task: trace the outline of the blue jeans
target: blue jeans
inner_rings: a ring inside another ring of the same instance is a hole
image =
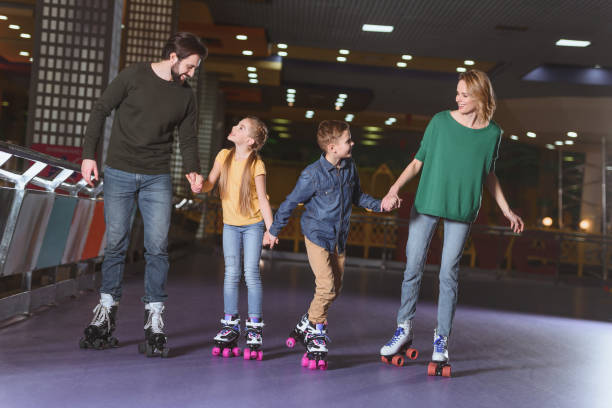
[[[242,273],[241,263],[242,257],[242,249],[244,249],[244,272],[248,293],[248,317],[262,318],[262,287],[259,266],[261,256],[262,242],[265,227],[264,221],[253,224],[242,226],[235,226],[224,224],[223,233],[223,246],[225,265],[224,290],[224,314],[238,315],[238,301],[240,280]]]
[[[121,286],[132,221],[137,200],[144,224],[145,270],[145,295],[142,299],[144,303],[165,301],[167,297],[165,290],[169,265],[167,247],[172,205],[172,188],[170,174],[149,175],[126,172],[105,166],[104,173],[104,208],[106,227],[106,243],[104,260],[102,266],[102,283],[100,292],[112,295],[117,302],[121,297]]]
[[[439,292],[437,322],[438,335],[449,336],[450,334],[457,301],[459,265],[466,240],[469,234],[471,224],[444,219],[444,238],[439,277]],[[407,260],[401,292],[401,304],[397,317],[397,325],[414,318],[420,287],[421,280],[430,242],[439,218],[432,216],[418,213],[413,206],[410,217],[409,234],[406,249]]]

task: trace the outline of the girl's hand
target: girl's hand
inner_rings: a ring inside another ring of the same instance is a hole
[[[196,194],[200,193],[202,191],[204,179],[202,175],[195,172],[191,172],[193,173],[186,174],[185,176],[189,182],[193,193]]]
[[[512,210],[508,210],[508,212],[503,215],[509,220],[511,224],[511,228],[515,233],[519,233],[523,232],[524,228],[524,223],[520,216],[516,215]]]
[[[263,243],[264,246],[268,245],[270,249],[273,249],[275,245],[277,245],[279,241],[278,238],[269,233],[269,231],[264,232]]]

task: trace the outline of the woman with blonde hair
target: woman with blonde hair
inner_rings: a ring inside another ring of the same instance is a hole
[[[395,355],[406,353],[413,340],[413,323],[423,270],[429,245],[439,219],[444,219],[444,239],[439,278],[440,283],[438,304],[437,325],[434,334],[432,362],[428,368],[428,374],[450,376],[448,345],[457,300],[459,264],[471,225],[479,211],[482,194],[482,184],[486,185],[504,215],[510,222],[513,232],[520,233],[524,227],[522,219],[511,210],[504,196],[499,181],[494,172],[502,131],[492,118],[496,106],[493,88],[487,75],[483,71],[471,70],[459,75],[456,98],[457,110],[440,112],[433,117],[427,127],[419,149],[415,157],[392,186],[383,200],[383,207],[389,207],[399,199],[398,194],[400,188],[422,170],[414,205],[411,212],[406,254],[407,259],[401,291],[401,304],[397,317],[397,328],[393,336],[379,351],[384,360],[396,363],[401,359]],[[413,350],[409,350],[409,356],[415,357]]]

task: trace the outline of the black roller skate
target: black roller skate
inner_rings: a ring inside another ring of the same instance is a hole
[[[451,377],[451,365],[449,364],[448,343],[448,337],[446,336],[439,335],[436,328],[434,335],[432,361],[428,364],[428,368],[427,370],[428,376],[436,376]]]
[[[292,348],[299,342],[306,346],[305,337],[309,327],[312,327],[308,319],[308,314],[304,314],[298,321],[298,322],[294,329],[292,330],[287,339],[286,342],[287,347]]]
[[[103,349],[119,346],[118,340],[112,336],[116,326],[115,320],[118,307],[118,303],[114,301],[110,294],[101,294],[100,303],[93,309],[94,316],[90,324],[84,329],[84,337],[79,338],[79,347],[83,349]]]
[[[147,357],[154,357],[159,356],[164,358],[168,357],[170,349],[167,346],[167,337],[163,331],[164,323],[162,318],[162,314],[165,308],[163,302],[153,302],[145,304],[144,327],[145,340],[143,343],[139,343],[138,350],[141,353],[145,353]]]
[[[240,356],[241,351],[237,344],[240,334],[240,318],[237,316],[233,316],[229,319],[221,319],[222,329],[217,334],[214,339],[215,345],[212,350],[212,356],[219,356],[220,354],[224,357]]]
[[[305,338],[307,350],[305,354],[303,355],[301,363],[302,367],[307,367],[311,370],[319,369],[324,370],[328,369],[327,358],[328,351],[327,344],[330,340],[327,334],[327,325],[318,323],[315,327],[310,326]]]
[[[399,325],[391,339],[380,349],[381,360],[385,363],[397,366],[402,366],[406,364],[406,357],[414,361],[418,356],[418,352],[415,348],[411,348],[413,339],[412,326],[412,321],[408,321]]]
[[[247,347],[244,348],[243,354],[244,360],[250,360],[255,359],[261,361],[263,357],[263,352],[261,348],[263,340],[262,336],[264,324],[263,322],[252,322],[251,319],[248,319],[245,324],[246,328],[246,332],[245,334]]]

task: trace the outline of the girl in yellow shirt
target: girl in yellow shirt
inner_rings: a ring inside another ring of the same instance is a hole
[[[224,291],[224,316],[221,320],[222,328],[214,339],[213,355],[218,355],[222,353],[223,357],[239,356],[241,351],[237,344],[240,333],[240,319],[238,313],[238,298],[241,273],[241,248],[244,252],[244,273],[248,291],[248,318],[245,323],[247,346],[244,350],[244,359],[262,359],[263,354],[261,350],[263,321],[262,316],[262,288],[259,267],[264,231],[270,228],[273,220],[272,212],[266,193],[266,172],[264,164],[258,154],[267,139],[268,130],[259,118],[248,116],[233,127],[227,139],[235,144],[233,148],[220,150],[216,158],[213,167],[203,185],[203,192],[211,191],[218,180],[223,212],[223,248],[225,264]]]

